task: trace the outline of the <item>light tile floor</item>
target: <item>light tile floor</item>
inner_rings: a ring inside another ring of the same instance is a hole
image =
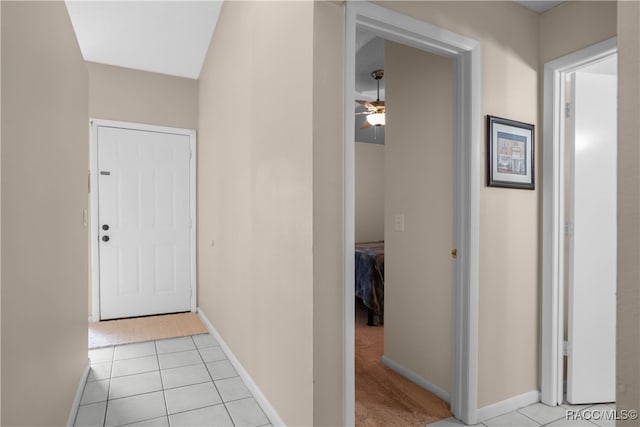
[[[207,334],[121,345],[90,350],[91,370],[87,380],[74,426],[169,426],[174,427],[181,426],[239,426],[248,427],[269,426],[270,422],[213,337]]]
[[[472,427],[539,427],[543,426],[554,427],[613,427],[616,422],[612,420],[616,407],[615,403],[594,405],[572,405],[568,404],[552,407],[540,403],[536,403],[517,410],[485,421]],[[428,425],[428,427],[458,427],[465,425],[452,417]]]

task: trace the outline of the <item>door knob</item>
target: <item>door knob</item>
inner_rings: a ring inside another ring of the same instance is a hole
[[[102,227],[103,230],[105,231],[109,230],[109,225],[105,224],[103,224]]]
[[[107,242],[110,240],[109,236],[102,236],[102,241]]]
[[[451,257],[454,259],[458,258],[457,257],[457,248],[453,248],[451,251]]]

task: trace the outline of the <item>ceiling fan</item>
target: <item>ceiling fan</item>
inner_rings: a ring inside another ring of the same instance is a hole
[[[380,81],[384,75],[384,70],[379,69],[372,72],[371,75],[377,82],[377,97],[376,101],[355,100],[357,103],[365,107],[367,111],[356,113],[356,115],[366,115],[366,119],[360,128],[363,129],[373,126],[377,127],[380,126],[384,126],[386,122],[385,117],[385,102],[380,100]]]

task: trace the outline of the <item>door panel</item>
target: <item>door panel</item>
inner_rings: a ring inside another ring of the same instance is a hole
[[[586,70],[574,73],[574,88],[573,201],[573,234],[571,244],[568,329],[570,349],[568,357],[567,388],[567,401],[574,404],[615,401],[616,271],[617,248],[616,228],[617,130],[617,76],[591,73]]]
[[[189,310],[191,305],[191,219],[190,196],[190,137],[183,135],[99,126],[97,132],[98,158],[98,193],[100,293],[100,318],[105,319],[184,311]]]

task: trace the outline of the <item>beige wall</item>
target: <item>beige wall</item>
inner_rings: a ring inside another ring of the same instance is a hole
[[[585,47],[607,39],[616,35],[616,1],[568,1],[540,15],[540,60],[541,64],[568,54]]]
[[[240,361],[288,425],[311,425],[313,421],[313,208],[313,98],[313,2],[224,2],[200,78],[199,110],[198,209],[198,304],[224,338]]]
[[[618,80],[619,84],[618,163],[618,268],[617,367],[617,409],[640,409],[640,338],[638,333],[640,325],[640,154],[640,86],[638,76],[640,76],[640,2],[623,1],[618,3]],[[638,420],[628,420],[627,423],[617,422],[621,425],[637,425]]]
[[[482,407],[538,388],[539,324],[538,271],[538,190],[532,191],[492,188],[482,185],[480,193],[480,275],[478,389],[478,406]],[[384,6],[475,39],[482,43],[482,91],[481,112],[483,117],[488,114],[504,117],[538,125],[538,15],[514,3],[499,2],[383,2]],[[486,182],[484,164],[477,179],[482,183]],[[483,142],[482,157],[486,155]]]
[[[87,61],[87,66],[89,73],[89,111],[92,118],[106,119],[191,129],[197,129],[198,119],[198,84],[197,80],[95,63]]]
[[[88,75],[63,2],[8,2],[2,1],[2,260],[2,425],[65,425],[87,360],[87,229],[83,224],[83,209],[87,209],[88,119]]]
[[[451,392],[452,261],[450,255],[453,239],[453,163],[454,65],[453,60],[394,43],[385,41],[385,67],[387,118],[385,133],[385,316],[384,353],[386,357],[409,369],[443,390]],[[395,217],[398,213],[405,216],[405,232],[395,231]]]
[[[343,7],[335,2],[314,2],[313,99],[313,365],[314,384],[313,389],[313,426],[338,426],[344,424],[343,370],[344,350],[344,306],[340,303],[343,299],[343,263],[343,166],[341,161],[343,154],[343,125],[344,121],[342,79],[344,71]]]
[[[355,146],[355,242],[364,242],[380,241],[384,240],[384,157],[385,145],[357,142]]]

